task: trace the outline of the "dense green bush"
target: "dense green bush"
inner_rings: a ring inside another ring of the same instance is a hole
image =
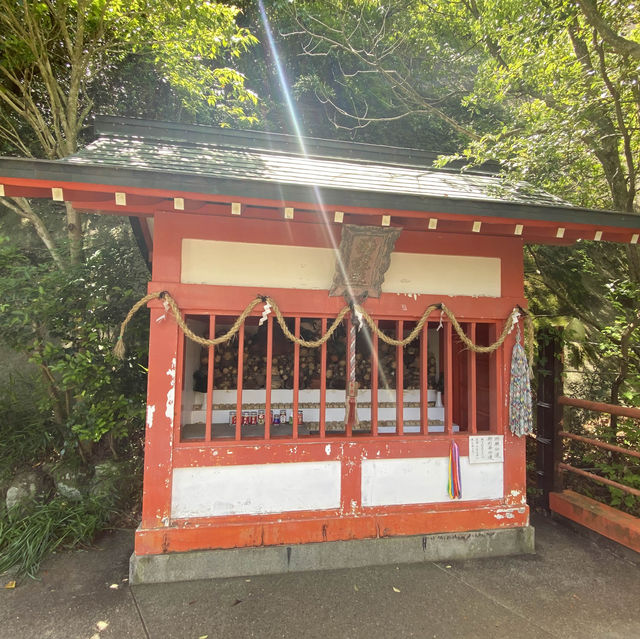
[[[41,373],[46,393],[28,399],[37,402],[41,418],[51,423],[63,439],[62,454],[72,449],[88,460],[97,444],[106,442],[112,448],[118,440],[132,436],[141,427],[144,405],[146,354],[146,319],[142,316],[134,320],[128,339],[130,346],[126,362],[120,362],[111,353],[120,323],[129,308],[144,292],[147,274],[136,248],[128,242],[121,242],[107,235],[92,244],[83,263],[68,264],[63,271],[51,263],[39,261],[37,256],[21,250],[5,238],[0,240],[0,328],[5,342],[15,350],[26,353]]]
[[[139,485],[144,427],[148,320],[142,312],[131,322],[127,337],[128,353],[124,363],[111,354],[120,323],[133,303],[145,293],[148,273],[126,226],[104,224],[93,228],[83,261],[58,267],[38,249],[22,246],[0,236],[0,334],[5,345],[26,357],[30,364],[17,370],[5,374],[0,394],[0,490],[0,573],[12,567],[20,574],[34,575],[43,557],[55,548],[89,542],[96,532],[112,524],[115,516],[131,510]],[[23,472],[35,472],[45,486],[33,497],[8,510],[3,500],[11,478]],[[56,491],[54,477],[58,468],[77,470],[96,490],[82,489],[82,498],[72,502]],[[125,460],[121,476],[96,476],[95,466],[111,459]]]
[[[22,374],[18,372],[0,387],[0,485],[9,480],[13,473],[23,467],[31,465],[36,460],[43,460],[55,449],[61,447],[62,439],[59,432],[54,428],[47,415],[39,407],[45,400],[45,391],[39,379],[34,374]]]

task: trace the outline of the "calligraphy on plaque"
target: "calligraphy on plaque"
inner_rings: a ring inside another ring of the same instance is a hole
[[[469,436],[469,463],[481,463],[504,462],[503,443],[503,436],[499,435],[493,436]]]

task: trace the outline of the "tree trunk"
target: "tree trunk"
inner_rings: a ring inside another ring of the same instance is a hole
[[[30,222],[39,237],[49,252],[56,265],[62,270],[63,264],[52,237],[43,221],[35,212],[26,198],[21,197],[17,198],[0,198],[0,202],[20,216]]]
[[[71,203],[65,201],[67,225],[67,230],[69,242],[69,253],[71,262],[75,264],[81,261],[82,255],[82,227],[81,214],[75,209]]]

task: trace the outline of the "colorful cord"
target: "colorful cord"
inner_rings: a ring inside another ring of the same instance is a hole
[[[451,499],[460,499],[462,495],[461,488],[461,482],[460,461],[459,448],[456,442],[451,442],[449,461],[449,474],[448,491]]]

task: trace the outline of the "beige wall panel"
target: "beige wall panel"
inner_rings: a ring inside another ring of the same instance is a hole
[[[249,243],[243,243],[190,239],[184,239],[182,246],[182,262],[181,281],[185,283],[311,289],[328,289],[331,284],[334,268],[334,254],[332,249]]]
[[[308,289],[321,290],[330,288],[335,268],[335,253],[333,249],[191,239],[184,239],[182,246],[182,270],[181,279],[183,283]],[[384,293],[459,295],[499,297],[501,293],[501,262],[499,258],[472,257],[406,253],[394,253],[382,287]]]
[[[404,253],[392,253],[391,263],[382,286],[382,291],[390,293],[455,295],[501,297],[501,260],[496,258]]]

